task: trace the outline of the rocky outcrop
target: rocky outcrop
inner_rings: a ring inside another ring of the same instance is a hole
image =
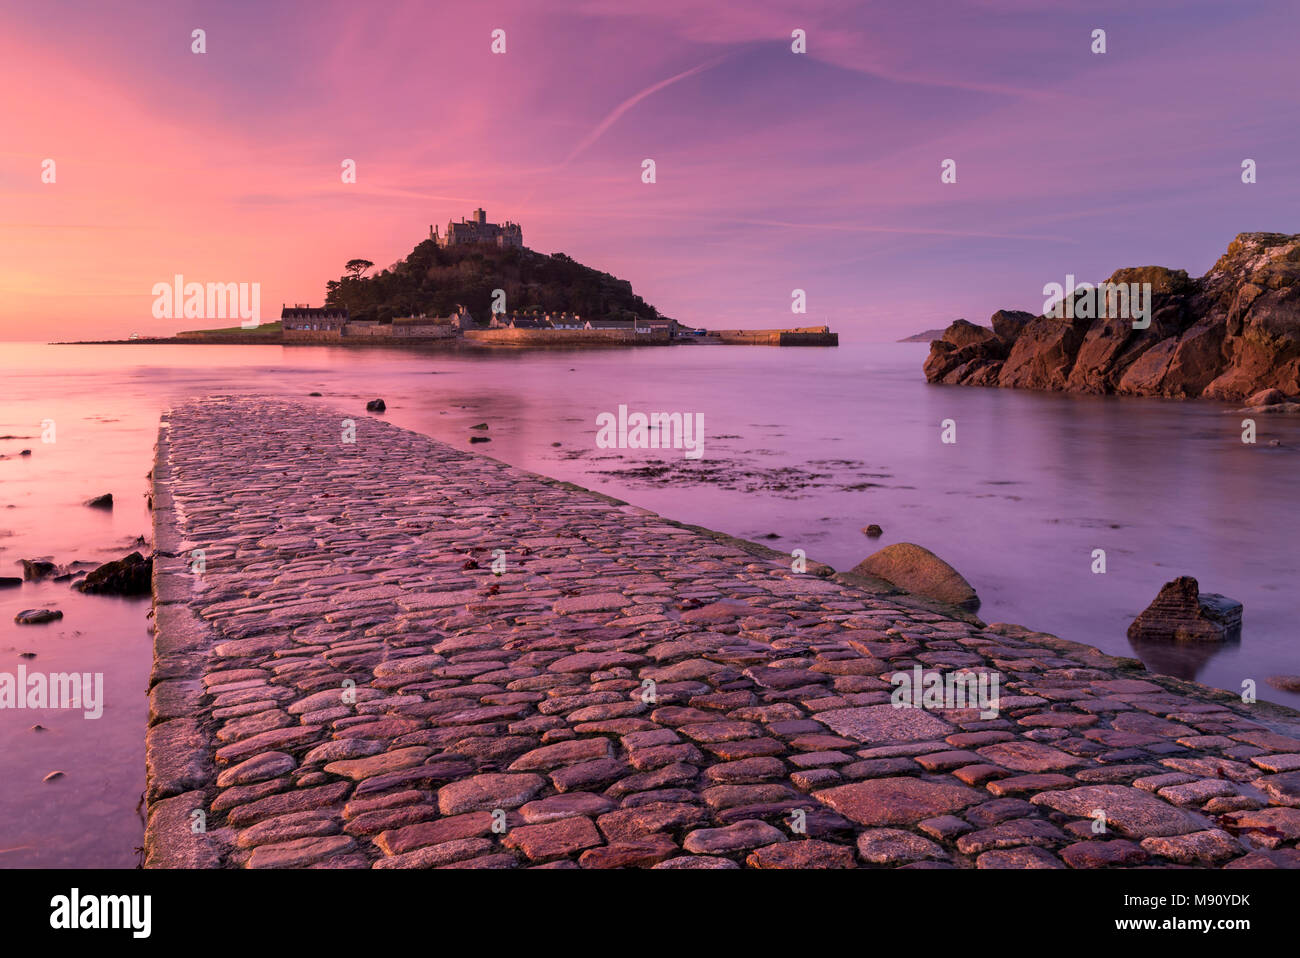
[[[1009,344],[1014,344],[1024,327],[1035,318],[1033,314],[1028,312],[1015,310],[998,310],[991,318],[992,331],[998,338]]]
[[[1300,234],[1242,233],[1204,276],[1191,279],[1185,271],[1153,266],[1117,270],[1106,284],[1151,284],[1150,327],[1134,329],[1133,309],[1117,317],[1108,309],[1089,310],[1079,306],[1086,294],[1077,291],[1063,317],[1002,310],[992,315],[989,329],[958,320],[933,344],[924,371],[929,382],[1110,394],[1243,400],[1270,389],[1270,406],[1300,394]]]
[[[1131,641],[1224,641],[1240,638],[1243,605],[1217,593],[1199,593],[1199,584],[1194,577],[1182,576],[1165,584],[1156,598],[1131,624],[1127,633]]]
[[[976,325],[964,319],[957,319],[944,331],[943,339],[959,349],[965,347],[989,341],[995,337],[994,331],[988,328]]]
[[[145,595],[151,593],[152,568],[153,560],[142,556],[140,552],[134,552],[122,559],[113,561],[100,566],[92,571],[80,582],[74,584],[73,589],[90,594]]]
[[[916,544],[903,542],[890,545],[868,557],[851,570],[850,575],[869,576],[882,579],[906,591],[931,598],[961,608],[973,611],[979,609],[980,601],[973,587],[956,570],[930,551]]]

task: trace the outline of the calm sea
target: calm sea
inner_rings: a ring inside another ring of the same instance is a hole
[[[960,570],[980,592],[984,620],[1015,622],[1146,661],[1153,669],[1236,691],[1252,679],[1265,699],[1300,707],[1300,696],[1269,688],[1266,676],[1300,673],[1295,600],[1300,537],[1295,478],[1300,461],[1300,420],[1259,416],[1259,443],[1241,443],[1241,417],[1222,404],[1068,396],[926,385],[921,372],[924,344],[850,344],[834,350],[696,346],[666,349],[478,353],[267,346],[58,346],[0,343],[0,575],[20,575],[19,558],[98,562],[126,554],[151,527],[145,500],[159,413],[174,401],[221,392],[292,395],[364,416],[365,400],[384,397],[389,421],[466,448],[471,434],[493,440],[471,448],[533,471],[569,480],[679,519],[759,541],[846,569],[887,543],[910,540],[928,547]],[[66,711],[0,711],[0,865],[131,866],[142,839],[143,741],[151,650],[147,601],[80,596],[61,582],[0,590],[0,670],[104,672],[107,698],[99,721]],[[1243,640],[1228,647],[1133,648],[1124,631],[1164,582],[1183,573],[1245,604]],[[596,416],[627,410],[704,414],[704,457],[688,461],[680,451],[598,449]],[[19,627],[15,612],[43,605],[63,610],[61,623]],[[112,513],[88,509],[81,502],[106,491],[116,498]],[[956,443],[941,443],[942,421],[955,421]],[[1106,574],[1092,572],[1096,549],[1105,550]],[[860,532],[870,522],[884,527],[879,541]],[[41,442],[52,422],[55,442]]]

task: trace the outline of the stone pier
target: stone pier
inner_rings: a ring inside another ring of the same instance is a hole
[[[180,405],[163,420],[154,475],[156,644],[147,739],[147,865],[197,867],[1081,868],[1143,866],[1296,867],[1300,862],[1300,714],[1144,672],[1138,663],[1015,626],[988,625],[810,565],[797,575],[787,555],[703,530],[443,444],[364,414],[281,400],[219,397]],[[894,708],[890,676],[917,667],[946,676],[961,670],[996,672],[1001,686],[996,716],[970,708]]]

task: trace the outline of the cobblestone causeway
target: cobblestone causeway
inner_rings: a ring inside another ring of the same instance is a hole
[[[443,444],[368,416],[280,400],[220,397],[178,405],[163,422],[154,476],[156,657],[149,696],[146,864],[156,867],[1092,868],[1122,866],[1300,867],[1300,714],[1145,672],[1137,663],[1016,626],[987,625],[837,576],[815,563],[796,575],[786,555],[693,527]],[[893,707],[889,675],[912,670],[992,670],[1001,680],[1000,714]],[[355,443],[344,442],[347,418],[355,421]]]

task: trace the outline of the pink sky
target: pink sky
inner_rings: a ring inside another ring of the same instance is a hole
[[[1119,266],[1159,263],[1203,273],[1238,231],[1297,232],[1299,129],[1294,64],[1300,18],[1292,3],[1147,2],[1135,13],[1129,0],[1033,4],[1011,0],[931,0],[868,4],[606,0],[570,3],[240,3],[168,3],[134,11],[100,3],[44,3],[0,10],[0,339],[41,340],[159,334],[214,323],[153,319],[151,287],[180,273],[190,282],[260,282],[264,319],[276,319],[281,302],[322,302],[325,284],[354,256],[388,266],[445,221],[484,205],[491,219],[522,222],[526,246],[615,273],[666,314],[691,324],[758,327],[827,322],[852,338],[892,339],[963,316],[982,323],[999,306],[1042,310],[1044,283],[1105,276]],[[808,315],[790,314],[792,289],[807,290]],[[1091,30],[1107,29],[1107,54],[1089,52]],[[940,184],[940,162],[957,160],[958,183]],[[1257,160],[1258,183],[1241,184],[1240,162]],[[790,52],[793,29],[807,30],[807,55]],[[192,29],[206,29],[207,53],[190,53]],[[357,161],[358,183],[341,183],[342,160]],[[507,54],[490,53],[494,28],[506,30]],[[641,183],[641,161],[656,160],[657,183]],[[41,183],[41,162],[55,160],[57,182]]]

